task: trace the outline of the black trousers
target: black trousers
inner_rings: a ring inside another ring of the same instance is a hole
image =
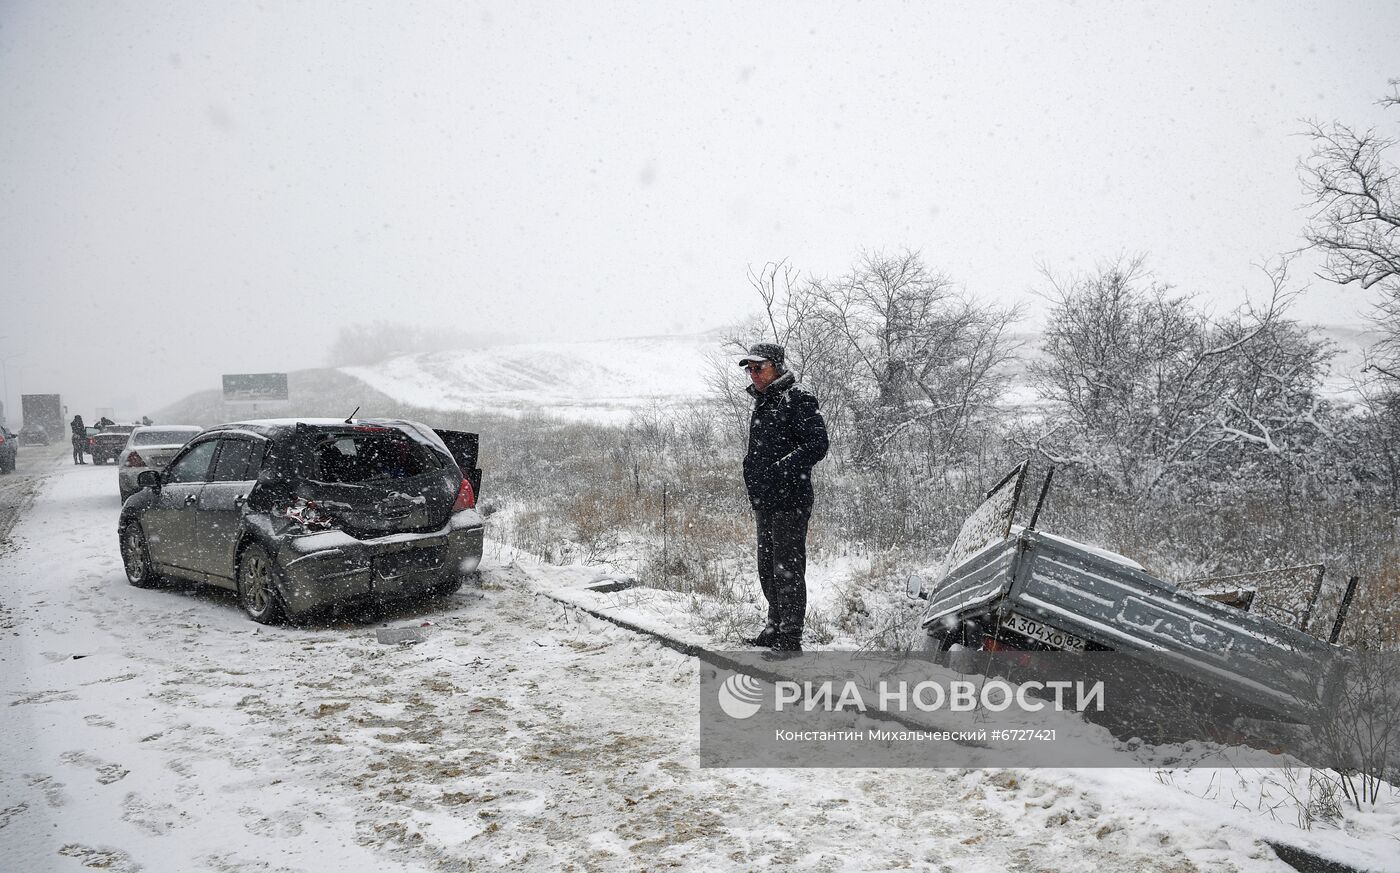
[[[774,627],[782,640],[793,644],[800,643],[804,624],[807,596],[805,580],[807,532],[811,511],[769,511],[757,510],[755,514],[757,533],[757,567],[762,590],[768,602],[768,624]]]
[[[72,442],[74,463],[84,463],[83,459],[83,455],[86,443],[86,440],[77,436],[72,436]]]

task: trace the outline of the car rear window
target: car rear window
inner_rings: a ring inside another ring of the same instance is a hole
[[[409,478],[442,469],[442,461],[432,450],[397,431],[386,430],[374,432],[331,435],[316,442],[314,478],[323,482],[352,483]]]
[[[146,431],[135,433],[132,437],[132,444],[136,446],[151,445],[182,445],[189,442],[199,431],[161,430],[159,431]]]

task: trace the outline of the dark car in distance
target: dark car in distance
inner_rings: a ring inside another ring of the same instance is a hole
[[[19,436],[0,425],[0,473],[11,473],[15,471],[17,462],[17,454],[19,443]]]
[[[87,429],[88,437],[88,450],[94,464],[100,465],[117,461],[131,433],[136,429],[136,425],[117,425],[113,424],[95,428],[91,427]]]
[[[51,437],[46,428],[42,424],[26,422],[19,433],[19,441],[24,445],[39,445],[46,446],[51,443]]]
[[[124,503],[117,527],[127,579],[136,587],[150,587],[163,575],[234,589],[240,606],[255,622],[266,623],[292,618],[329,604],[456,591],[481,562],[485,522],[475,507],[481,472],[477,465],[477,434],[433,429],[412,421],[378,419],[280,419],[225,424],[200,432],[160,471],[144,471],[138,478],[141,489]]]

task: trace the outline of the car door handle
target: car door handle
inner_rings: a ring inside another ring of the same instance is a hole
[[[187,505],[191,505],[195,503],[198,498],[198,494],[192,493],[185,496],[184,503]]]

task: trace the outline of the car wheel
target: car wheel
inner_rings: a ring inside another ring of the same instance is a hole
[[[251,544],[244,548],[239,557],[237,579],[237,592],[239,604],[253,621],[263,624],[273,624],[283,617],[282,601],[276,583],[276,569],[271,557],[262,546]]]
[[[962,673],[978,672],[974,665],[978,662],[974,659],[977,653],[984,651],[984,638],[981,625],[973,622],[963,622],[952,628],[939,628],[925,635],[922,646],[923,651],[936,663]]]
[[[142,527],[139,522],[131,522],[121,530],[120,534],[122,558],[129,583],[136,588],[149,588],[156,584],[158,579],[151,561],[148,544]]]

